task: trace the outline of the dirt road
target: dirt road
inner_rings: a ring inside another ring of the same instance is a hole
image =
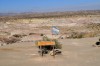
[[[34,44],[34,42],[22,42],[9,45],[3,46],[0,47],[0,66],[100,66],[100,47],[95,47],[91,46],[97,41],[98,41],[98,38],[85,38],[81,39],[67,39],[59,40],[63,45],[62,44],[63,48],[62,51],[62,55],[56,55],[54,59],[53,57],[49,55],[45,55],[44,57],[39,56],[38,52],[37,54],[38,49],[37,48]]]

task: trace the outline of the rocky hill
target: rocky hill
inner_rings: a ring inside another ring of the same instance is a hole
[[[69,38],[80,38],[93,37],[100,36],[100,10],[95,10],[97,11],[85,11],[69,12],[65,12],[57,13],[59,12],[54,13],[34,14],[36,15],[32,14],[33,15],[27,14],[18,14],[15,16],[16,15],[5,16],[1,16],[0,19],[0,37],[4,37],[0,39],[1,42],[3,38],[9,39],[9,37],[15,37],[16,34],[17,35],[17,39],[16,40],[22,40],[27,37],[29,38],[30,34],[33,35],[35,35],[35,39],[34,37],[35,40],[37,35],[38,37],[42,34],[47,34],[45,35],[51,36],[51,28],[52,26],[56,26],[60,29],[60,33],[59,37],[62,37],[66,39]],[[15,42],[15,38],[13,39]],[[39,17],[34,17],[37,16]],[[25,40],[27,40],[26,38]],[[31,16],[33,17],[30,17]]]

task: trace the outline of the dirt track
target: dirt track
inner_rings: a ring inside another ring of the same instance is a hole
[[[38,50],[36,46],[35,47],[34,42],[23,42],[9,45],[3,46],[0,47],[0,66],[100,66],[100,47],[95,47],[91,46],[99,39],[97,38],[85,38],[81,39],[72,39],[58,40],[63,44],[62,55],[56,55],[54,59],[53,57],[49,55],[45,55],[44,57],[39,56],[37,52]]]

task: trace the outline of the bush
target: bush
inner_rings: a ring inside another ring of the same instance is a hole
[[[68,38],[80,38],[93,37],[97,35],[93,32],[72,32],[69,37],[65,37]]]
[[[24,34],[14,34],[13,37],[20,38],[25,37],[23,36],[28,36]]]
[[[51,41],[51,39],[46,36],[43,36],[43,41]]]
[[[71,36],[68,38],[83,38],[84,37],[84,33],[72,32]]]
[[[14,34],[13,36],[17,38],[21,38],[23,37],[19,34]]]
[[[21,39],[14,37],[10,37],[6,40],[3,41],[8,44],[15,43],[18,41],[22,40]]]
[[[29,35],[34,35],[36,33],[29,33]]]
[[[21,40],[22,39],[18,38],[11,36],[13,37],[6,38],[8,37],[2,37],[1,36],[0,41],[7,44],[11,44]]]
[[[44,34],[39,35],[42,36],[44,36]]]
[[[57,39],[52,40],[55,42],[55,49],[61,49],[62,48],[62,44],[61,46],[60,41],[59,43]]]

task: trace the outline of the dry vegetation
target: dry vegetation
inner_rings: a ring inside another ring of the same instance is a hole
[[[23,13],[12,15],[0,16],[0,41],[6,43],[13,43],[17,41],[22,40],[20,39],[26,36],[37,34],[41,35],[42,34],[51,34],[51,26],[57,26],[60,30],[60,35],[65,37],[62,38],[80,38],[93,37],[100,36],[100,10],[91,10],[89,11],[84,11],[68,12],[60,12],[44,13]],[[10,37],[14,37],[15,38],[10,38]],[[2,36],[4,37],[1,37]]]
[[[98,40],[100,37],[100,10],[95,10],[97,11],[87,11],[69,12],[59,12],[53,13],[31,14],[24,14],[26,13],[13,15],[0,16],[0,46],[1,44],[0,51],[0,66],[35,66],[58,66],[100,66],[100,50],[99,46],[95,46],[98,45],[98,42],[100,43],[100,39],[99,42]],[[49,41],[52,39],[56,44],[55,48],[61,48],[62,54],[60,55],[56,55],[55,58],[50,56],[49,54],[43,56],[42,58],[38,53],[38,49],[35,44],[34,41],[42,40],[47,41],[47,40]],[[51,27],[53,26],[57,26],[60,30],[60,34],[58,35],[53,35],[52,37],[51,31]],[[11,44],[10,45],[4,46],[2,46],[7,44]],[[55,38],[60,38],[56,40]],[[82,38],[80,39],[75,39],[77,38]],[[45,35],[47,36],[44,36]],[[89,37],[91,38],[88,38]]]

